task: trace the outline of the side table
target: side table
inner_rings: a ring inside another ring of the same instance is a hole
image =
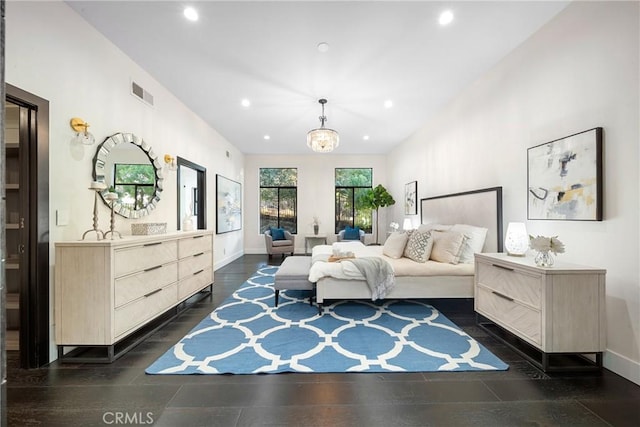
[[[305,235],[305,255],[308,255],[310,250],[312,250],[313,247],[317,245],[323,244],[327,245],[327,235],[325,234],[315,234],[311,235]]]

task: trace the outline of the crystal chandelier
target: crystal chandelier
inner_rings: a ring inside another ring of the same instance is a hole
[[[321,127],[309,131],[307,135],[307,144],[313,151],[323,153],[330,152],[339,146],[339,135],[335,130],[329,129],[324,127],[324,124],[327,120],[324,114],[324,106],[328,101],[325,99],[318,99],[322,107],[322,114],[319,118],[321,123]]]

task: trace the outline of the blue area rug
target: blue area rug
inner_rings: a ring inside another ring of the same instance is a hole
[[[409,372],[507,370],[508,366],[431,306],[418,300],[392,300],[377,304],[367,301],[339,301],[324,307],[324,314],[320,316],[316,307],[308,304],[309,291],[284,291],[280,293],[279,307],[274,307],[274,275],[278,267],[269,266],[260,269],[229,298],[146,370],[147,374],[241,374],[299,372]]]

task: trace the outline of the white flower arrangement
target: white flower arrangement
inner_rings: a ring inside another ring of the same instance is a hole
[[[319,218],[317,216],[313,216],[313,220],[311,224],[311,225],[315,226],[320,224]]]
[[[394,232],[398,230],[399,228],[399,224],[396,222],[391,222],[390,225],[390,227]]]
[[[564,253],[565,249],[565,245],[555,236],[552,237],[538,236],[535,237],[530,235],[530,248],[535,250],[539,252],[552,252],[555,254]]]

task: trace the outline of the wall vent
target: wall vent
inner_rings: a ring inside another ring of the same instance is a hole
[[[154,104],[154,100],[153,95],[136,83],[137,82],[131,81],[131,94],[147,104],[153,106]]]

